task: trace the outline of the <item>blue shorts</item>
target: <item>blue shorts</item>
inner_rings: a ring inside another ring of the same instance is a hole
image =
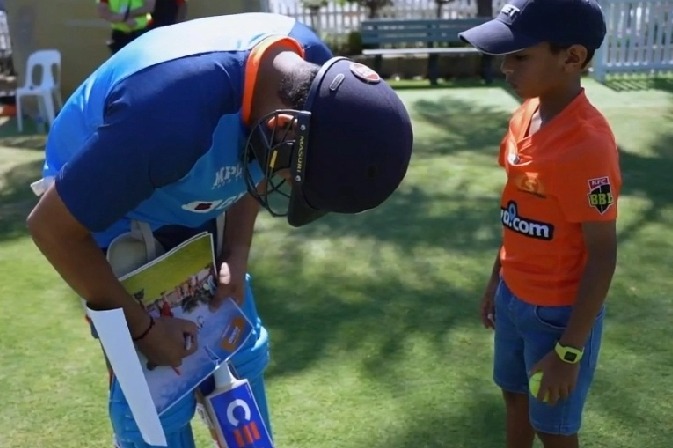
[[[601,342],[604,310],[599,313],[584,349],[584,354],[581,360],[578,380],[575,388],[567,399],[558,402],[553,407],[538,400],[529,393],[528,385],[529,371],[536,363],[552,350],[563,333],[572,312],[572,306],[536,306],[522,301],[511,292],[503,280],[501,280],[495,296],[494,369],[493,376],[496,384],[505,391],[529,395],[529,421],[537,432],[564,435],[570,435],[578,433],[581,426],[582,411],[592,382],[599,354]]]

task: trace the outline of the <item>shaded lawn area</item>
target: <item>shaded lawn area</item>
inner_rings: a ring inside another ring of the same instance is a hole
[[[413,116],[416,145],[412,166],[403,187],[382,208],[356,217],[330,216],[308,228],[290,229],[282,220],[260,219],[250,266],[259,308],[272,337],[273,360],[268,372],[268,386],[278,447],[377,448],[501,447],[504,443],[504,415],[499,393],[491,381],[492,335],[480,327],[477,304],[499,242],[498,199],[504,176],[496,164],[497,146],[516,100],[501,86],[456,85],[446,88],[399,88]],[[621,202],[619,266],[610,297],[603,348],[595,386],[586,411],[583,439],[586,448],[669,447],[672,404],[662,396],[673,388],[670,324],[673,319],[669,262],[673,241],[673,200],[668,179],[673,168],[673,95],[660,86],[642,90],[608,88],[588,81],[588,95],[606,113],[619,139],[625,186]],[[0,295],[5,312],[0,315],[0,446],[110,447],[103,362],[82,321],[78,303],[30,242],[24,230],[24,216],[35,201],[27,185],[40,175],[40,141],[4,135],[0,129]],[[211,446],[202,424],[196,423],[199,446]]]

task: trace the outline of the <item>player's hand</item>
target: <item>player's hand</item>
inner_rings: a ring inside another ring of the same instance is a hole
[[[529,373],[529,377],[538,371],[543,373],[537,397],[541,402],[548,393],[548,398],[547,403],[552,406],[560,400],[566,399],[574,389],[576,385],[579,372],[579,364],[572,364],[562,361],[554,350],[552,350],[536,364]]]
[[[229,298],[233,298],[238,305],[242,305],[244,300],[245,286],[245,277],[247,270],[247,258],[241,256],[231,255],[226,261],[221,263],[219,270],[218,283],[217,289],[215,295],[215,302],[218,306],[222,300]]]
[[[481,300],[481,319],[485,329],[495,329],[495,305],[494,301],[499,281],[499,277],[492,277],[487,285]]]
[[[160,317],[155,319],[155,323],[146,336],[136,343],[139,350],[148,360],[150,364],[157,366],[164,366],[179,367],[182,363],[182,359],[194,353],[198,348],[198,343],[197,339],[198,329],[197,325],[193,322],[185,319],[166,317]],[[190,343],[187,349],[186,339],[190,338]]]

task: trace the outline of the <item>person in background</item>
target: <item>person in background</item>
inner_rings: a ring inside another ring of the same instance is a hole
[[[155,8],[156,0],[97,0],[97,8],[98,16],[111,24],[111,35],[107,45],[110,50],[111,54],[115,54],[129,43],[144,33],[151,29],[152,18],[150,14]]]
[[[152,18],[151,28],[157,28],[163,26],[168,26],[185,21],[187,16],[187,0],[156,0],[154,9],[151,14]]]

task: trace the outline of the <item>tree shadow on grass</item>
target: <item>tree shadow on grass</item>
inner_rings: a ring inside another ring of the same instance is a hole
[[[648,77],[642,76],[626,75],[624,76],[612,76],[607,79],[604,84],[611,89],[618,92],[625,91],[636,91],[657,90],[667,92],[673,92],[673,77],[664,78]]]
[[[455,193],[437,192],[430,194],[418,187],[412,187],[396,192],[385,205],[357,216],[337,214],[332,214],[309,226],[295,230],[291,233],[300,239],[331,238],[347,235],[357,238],[374,240],[390,244],[410,253],[414,248],[433,247],[440,247],[448,250],[477,252],[486,248],[495,247],[500,237],[497,226],[499,212],[497,195],[474,196],[460,191],[467,191],[467,186],[463,186],[459,183]],[[434,206],[440,206],[442,212],[434,211]]]
[[[661,213],[673,206],[670,177],[673,172],[673,110],[661,119],[663,131],[649,147],[651,155],[644,155],[640,153],[641,148],[634,148],[635,151],[620,147],[620,161],[623,177],[623,183],[622,196],[646,197],[650,204],[641,213],[638,219],[625,226],[620,235],[625,240],[632,238],[644,224],[656,222],[664,219]]]
[[[455,89],[466,88],[483,88],[487,89],[497,87],[507,89],[508,87],[504,80],[499,78],[494,80],[493,84],[486,84],[482,79],[474,77],[468,78],[459,78],[439,80],[436,85],[431,85],[428,80],[407,80],[391,81],[390,84],[396,91],[415,91]]]
[[[414,153],[415,157],[432,156],[445,156],[464,151],[480,154],[487,153],[497,158],[499,144],[506,131],[511,112],[493,107],[477,106],[472,102],[455,99],[441,98],[435,101],[429,100],[419,100],[413,103],[412,110],[416,119],[431,125],[442,133],[438,137],[434,136],[430,138],[418,137],[415,142]]]
[[[452,197],[440,194],[431,195],[419,188],[412,188],[395,195],[383,209],[358,216],[329,215],[314,225],[292,231],[279,243],[275,253],[270,247],[253,258],[254,288],[260,313],[271,335],[274,362],[269,371],[270,376],[292,374],[306,369],[327,355],[327,351],[352,352],[366,347],[368,358],[361,362],[369,375],[380,376],[389,365],[400,362],[408,352],[410,338],[419,337],[441,353],[446,339],[456,328],[479,327],[477,293],[486,281],[500,237],[496,197],[487,197],[483,203],[468,195]],[[349,264],[348,248],[328,246],[325,265],[303,251],[311,241],[342,241],[353,238],[353,266],[367,266],[360,276],[347,266],[333,265],[333,258]],[[434,216],[431,204],[449,204],[450,212]],[[256,238],[278,240],[273,227],[269,230],[261,229]],[[388,255],[391,251],[404,259],[399,260]],[[440,258],[425,258],[435,253],[441,253]]]
[[[498,144],[507,125],[508,113],[494,108],[475,107],[464,101],[442,99],[435,101],[420,100],[414,103],[414,118],[436,127],[437,133],[427,138],[417,137],[408,180],[382,206],[358,216],[331,214],[311,225],[295,230],[293,234],[308,238],[350,236],[389,243],[409,251],[421,247],[440,247],[461,251],[476,251],[497,246],[500,236],[495,224],[498,220],[498,198],[502,184],[490,178],[484,179],[485,168],[501,173],[497,164]],[[424,159],[447,157],[433,166],[447,166],[447,179],[425,179]],[[461,158],[449,160],[451,156],[459,153]]]
[[[43,151],[46,143],[46,135],[38,132],[35,123],[31,120],[24,120],[24,130],[21,132],[18,131],[15,117],[0,124],[0,146],[20,149],[28,151]]]
[[[279,243],[281,263],[267,252],[250,267],[255,276],[254,286],[260,313],[271,333],[274,361],[269,371],[269,376],[291,374],[307,368],[326,355],[326,350],[353,351],[367,345],[370,358],[362,362],[369,375],[380,376],[390,363],[398,362],[407,353],[409,337],[420,336],[441,351],[446,335],[465,324],[479,326],[475,292],[482,288],[501,237],[498,202],[499,188],[474,190],[474,185],[484,182],[473,175],[484,175],[484,164],[497,171],[496,156],[498,143],[508,118],[507,112],[486,108],[476,108],[466,102],[441,100],[415,102],[415,117],[437,126],[438,134],[417,144],[413,164],[422,159],[424,150],[430,156],[450,156],[455,151],[489,152],[489,162],[476,161],[475,173],[455,172],[450,183],[416,178],[409,180],[382,206],[358,216],[331,214],[308,226],[293,230]],[[369,256],[366,260],[352,260],[372,266],[367,275],[353,278],[334,270],[307,273],[307,263],[315,263],[301,251],[311,241],[351,238],[357,244],[372,244],[372,252],[363,256],[362,249],[354,253],[358,257]],[[432,260],[423,258],[434,251],[450,253],[455,261],[447,270],[460,265],[462,285],[455,284],[456,271],[438,275]],[[400,273],[395,266],[378,266],[391,261],[382,259],[379,252],[390,246],[413,261],[409,272]],[[255,238],[277,239],[277,226],[259,227]],[[447,118],[446,127],[438,122],[438,117]]]
[[[0,241],[9,240],[26,235],[25,220],[29,212],[37,202],[37,197],[34,196],[29,184],[40,177],[43,163],[41,160],[34,160],[13,167],[4,173],[0,173]]]
[[[505,422],[504,405],[501,399],[492,395],[486,395],[475,385],[469,392],[470,399],[455,404],[450,397],[446,397],[446,404],[419,408],[408,408],[402,424],[384,430],[384,439],[368,445],[374,448],[471,448],[475,447],[492,448],[505,446]]]

